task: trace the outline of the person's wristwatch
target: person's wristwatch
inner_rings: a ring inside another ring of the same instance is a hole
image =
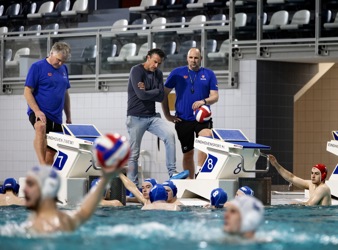
[[[206,99],[203,99],[204,103],[205,106],[207,103]]]

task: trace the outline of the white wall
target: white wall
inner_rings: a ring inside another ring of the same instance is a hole
[[[0,149],[0,182],[9,177],[18,178],[25,175],[27,170],[37,163],[33,145],[34,132],[26,114],[26,103],[22,95],[0,95],[0,138],[1,142]],[[256,136],[256,61],[242,61],[240,65],[241,70],[239,76],[240,85],[238,89],[224,89],[219,91],[219,101],[212,106],[213,118],[215,128],[226,128],[241,129],[251,141],[255,141]],[[72,120],[74,124],[94,124],[102,133],[115,132],[128,136],[125,124],[127,100],[127,92],[115,92],[113,93],[71,94]],[[152,177],[162,182],[168,178],[165,163],[165,154],[164,145],[161,141],[159,152],[157,148],[157,138],[147,132],[143,138],[142,147],[146,152],[143,160],[141,157],[141,162],[144,168],[145,177]],[[178,171],[183,170],[182,165],[182,155],[179,140],[176,141],[177,155],[177,167]],[[157,110],[161,112],[161,105],[157,104]],[[174,131],[174,126],[170,125]]]

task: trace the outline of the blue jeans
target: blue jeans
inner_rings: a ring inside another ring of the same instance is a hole
[[[131,149],[131,152],[128,163],[128,178],[134,182],[138,187],[138,158],[139,160],[141,142],[144,134],[147,131],[157,136],[164,142],[166,150],[166,162],[168,173],[170,178],[176,170],[176,156],[175,137],[175,133],[171,130],[166,121],[162,119],[158,114],[157,116],[147,117],[127,116],[127,121],[126,123],[129,135],[129,141]]]

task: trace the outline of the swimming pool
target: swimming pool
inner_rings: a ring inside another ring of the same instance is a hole
[[[19,225],[26,220],[28,213],[24,207],[0,207],[0,249],[33,249],[42,250],[104,249],[172,249],[176,250],[205,249],[250,249],[271,249],[275,250],[292,249],[338,249],[338,234],[336,229],[338,221],[338,206],[324,207],[307,207],[291,205],[279,205],[266,207],[265,221],[257,233],[257,237],[267,242],[245,242],[230,238],[222,231],[224,210],[212,210],[199,207],[184,207],[182,211],[177,212],[163,211],[141,211],[139,206],[133,205],[119,208],[109,207],[102,207],[97,209],[94,215],[89,221],[76,231],[72,233],[59,233],[49,236],[37,236],[27,235]]]

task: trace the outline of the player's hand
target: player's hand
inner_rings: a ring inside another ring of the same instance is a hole
[[[200,101],[195,101],[192,106],[192,109],[195,110],[199,108],[203,105],[204,105],[204,101],[202,100],[198,100]]]
[[[273,155],[269,154],[268,157],[270,163],[274,166],[278,163],[277,160]]]
[[[175,116],[170,116],[169,121],[174,122],[172,123],[177,123],[183,121],[181,119]]]
[[[138,88],[142,90],[145,90],[145,86],[144,82],[139,82],[138,84]]]
[[[39,110],[40,111],[35,112],[36,122],[39,120],[44,123],[48,122],[46,121],[46,117],[44,113],[43,112]]]

